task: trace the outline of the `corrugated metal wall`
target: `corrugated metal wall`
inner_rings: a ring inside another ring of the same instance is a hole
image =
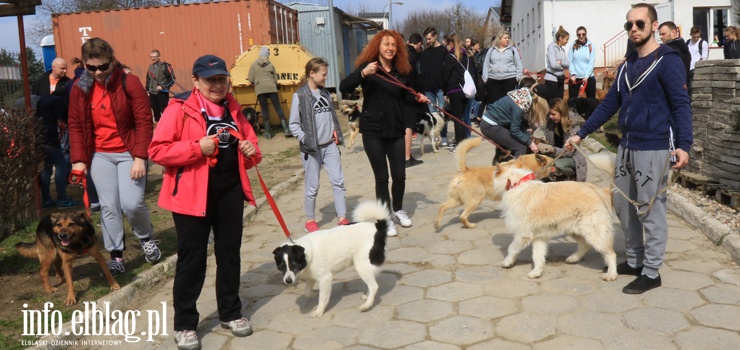
[[[301,45],[305,47],[314,55],[326,59],[330,66],[329,72],[326,84],[326,88],[337,88],[343,76],[344,65],[340,60],[338,63],[338,53],[342,51],[337,47],[341,38],[341,31],[336,31],[337,42],[333,42],[329,30],[329,11],[328,7],[320,7],[316,10],[304,11],[298,7],[299,30],[301,39]],[[334,23],[339,26],[339,19],[336,15]],[[323,24],[317,24],[317,21],[323,21]]]
[[[224,59],[230,67],[237,57],[254,45],[281,43],[291,44],[299,41],[297,12],[273,0],[234,0],[209,3],[197,3],[182,5],[56,15],[52,18],[57,56],[70,60],[74,57],[80,57],[80,47],[85,40],[94,37],[100,37],[112,44],[117,60],[132,68],[133,73],[143,79],[150,64],[149,54],[152,49],[160,49],[162,59],[173,65],[179,84],[186,89],[192,89],[191,75],[192,65],[196,58],[205,54],[214,54]]]

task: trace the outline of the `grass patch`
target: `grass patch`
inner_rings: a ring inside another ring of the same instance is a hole
[[[588,136],[597,141],[606,147],[610,152],[617,153],[617,148],[608,143],[606,138],[605,133],[609,133],[615,134],[621,136],[621,132],[618,123],[618,112],[608,120],[603,126],[605,132],[603,133],[593,133]]]

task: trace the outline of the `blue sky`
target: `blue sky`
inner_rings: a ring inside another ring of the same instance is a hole
[[[394,22],[401,21],[406,17],[408,13],[414,10],[428,8],[431,2],[438,8],[447,8],[457,3],[457,1],[447,0],[434,1],[424,0],[394,0],[394,2],[403,2],[403,5],[393,5],[393,14]],[[5,49],[11,51],[19,51],[20,47],[18,36],[18,26],[16,17],[1,17],[0,22],[0,49]],[[360,4],[364,4],[367,10],[374,12],[383,12],[383,8],[388,2],[375,0],[333,0],[334,6],[348,12],[356,12],[359,8]],[[463,0],[465,6],[478,11],[484,15],[489,6],[500,6],[500,0]],[[24,25],[26,29],[31,28],[35,20],[35,16],[24,16]],[[27,42],[27,45],[32,47],[38,50],[38,43]],[[292,0],[280,1],[286,3],[292,2]],[[305,1],[319,3],[322,1]]]

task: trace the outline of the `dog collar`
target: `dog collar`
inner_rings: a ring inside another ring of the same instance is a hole
[[[521,178],[519,181],[512,185],[511,180],[507,180],[506,191],[507,189],[507,191],[520,185],[528,181],[536,179],[536,175],[533,173],[531,173]]]

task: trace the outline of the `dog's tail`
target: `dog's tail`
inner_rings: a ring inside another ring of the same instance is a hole
[[[609,174],[610,178],[613,179],[615,170],[615,157],[612,153],[599,153],[588,155],[589,165],[595,165],[597,169],[598,169]]]
[[[385,262],[385,249],[388,225],[390,219],[388,209],[386,205],[380,201],[363,201],[355,209],[353,213],[354,222],[375,222],[376,231],[374,235],[374,241],[369,253],[369,258],[372,265],[379,266]]]
[[[33,258],[37,258],[38,256],[38,251],[36,242],[30,243],[29,243],[20,242],[15,245],[15,247],[19,254],[26,257]]]
[[[482,143],[482,138],[478,137],[472,137],[464,140],[457,146],[457,150],[455,155],[458,161],[458,168],[459,172],[465,172],[467,168],[466,161],[466,155],[469,150],[478,147]]]

